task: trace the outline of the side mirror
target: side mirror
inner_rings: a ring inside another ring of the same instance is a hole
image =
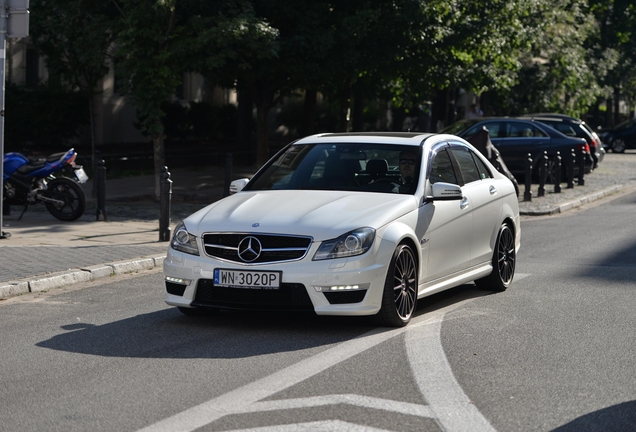
[[[241,191],[247,184],[250,180],[248,178],[245,178],[241,179],[235,180],[230,183],[229,192],[230,194],[234,194]]]
[[[426,202],[441,201],[445,201],[460,200],[463,198],[461,188],[459,185],[448,183],[440,182],[432,184],[432,196],[428,196],[425,200]]]

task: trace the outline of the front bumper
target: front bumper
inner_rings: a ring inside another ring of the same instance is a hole
[[[354,316],[373,315],[380,310],[388,263],[392,255],[382,253],[374,248],[360,256],[329,260],[311,261],[317,246],[314,245],[304,259],[296,261],[253,265],[244,265],[215,259],[208,256],[196,256],[169,249],[163,264],[165,278],[164,299],[167,304],[182,307],[203,307],[233,309],[256,310],[311,311],[319,315],[350,315]],[[215,268],[242,270],[282,271],[281,287],[277,290],[214,287],[213,281]]]

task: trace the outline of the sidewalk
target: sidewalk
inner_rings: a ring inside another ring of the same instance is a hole
[[[153,200],[154,177],[150,175],[106,180],[106,222],[102,215],[96,220],[97,210],[95,200],[91,199],[91,181],[84,185],[88,200],[86,213],[75,222],[61,222],[51,216],[42,204],[30,207],[19,220],[22,208],[12,207],[10,216],[4,215],[2,231],[12,234],[10,238],[0,240],[0,299],[31,292],[44,291],[73,283],[94,280],[102,277],[161,266],[169,243],[159,241],[159,204]],[[636,151],[623,154],[607,154],[597,170],[585,177],[585,185],[567,189],[563,183],[561,194],[553,193],[554,185],[547,185],[544,197],[538,197],[538,185],[533,185],[531,202],[523,202],[524,185],[520,185],[520,213],[525,216],[549,215],[567,211],[589,202],[599,200],[623,190],[636,188]],[[172,187],[171,228],[181,219],[210,203],[222,198],[225,174],[224,168],[214,168],[209,171],[176,170],[171,173]],[[233,168],[232,179],[249,177],[253,171],[245,168]]]

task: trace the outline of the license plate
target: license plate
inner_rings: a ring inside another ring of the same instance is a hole
[[[84,168],[79,168],[75,169],[75,174],[80,184],[81,183],[85,183],[88,179],[88,177],[83,169]]]
[[[238,270],[214,269],[214,286],[224,287],[250,289],[270,289],[272,290],[279,289],[282,275],[282,272],[277,272]]]

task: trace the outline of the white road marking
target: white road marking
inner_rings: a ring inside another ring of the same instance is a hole
[[[456,379],[444,352],[441,341],[441,331],[443,316],[426,326],[418,326],[411,329],[406,333],[405,342],[409,363],[412,369],[414,377],[421,393],[433,412],[436,420],[442,429],[449,432],[471,431],[476,432],[489,432],[495,430],[476,408],[463,391]]]
[[[462,305],[466,301],[459,301],[451,305],[427,313],[412,320],[408,327],[390,330],[379,328],[337,345],[261,379],[209,400],[144,428],[139,432],[190,432],[213,422],[227,415],[275,410],[301,408],[345,403],[352,405],[435,419],[442,430],[451,432],[471,430],[477,432],[494,431],[492,427],[465,395],[455,378],[442,348],[440,334],[441,324],[446,313]],[[429,405],[422,405],[357,395],[333,395],[259,402],[381,343],[404,333],[409,362],[416,382],[424,398]],[[379,430],[340,421],[325,421],[252,429],[248,430],[261,432],[295,430],[329,431],[336,430]]]
[[[161,431],[172,432],[190,432],[228,415],[247,411],[249,406],[313,376],[335,365],[398,335],[405,332],[406,328],[392,330],[376,329],[308,358],[268,376],[196,406],[142,429],[143,432],[157,432]]]
[[[245,412],[259,412],[277,410],[314,407],[319,406],[346,404],[356,406],[387,411],[414,416],[429,418],[433,417],[431,408],[429,406],[378,398],[364,396],[353,394],[340,394],[333,395],[281,400],[268,401],[255,403],[248,407]]]
[[[332,421],[328,421],[301,423],[288,425],[281,425],[248,429],[244,429],[239,432],[331,432],[335,431],[342,432],[389,432],[384,429],[370,428],[372,427],[358,425],[338,420],[333,420]]]

